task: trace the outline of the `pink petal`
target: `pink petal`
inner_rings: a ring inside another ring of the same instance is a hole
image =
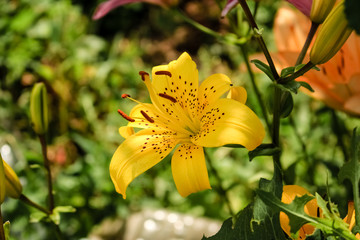
[[[312,5],[313,0],[286,0],[289,2],[293,5],[304,14],[309,17],[311,17],[310,16]]]
[[[105,2],[104,2],[99,5],[95,11],[94,15],[93,15],[92,19],[95,20],[99,19],[103,17],[112,10],[117,7],[131,3],[144,2],[152,3],[153,4],[157,5],[164,6],[164,3],[160,0],[109,0]]]
[[[225,17],[231,9],[235,7],[238,3],[238,0],[228,0],[227,4],[226,5],[222,11],[221,13],[221,17]]]

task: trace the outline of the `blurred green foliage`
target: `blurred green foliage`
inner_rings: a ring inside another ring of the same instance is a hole
[[[47,139],[49,143],[49,158],[52,162],[56,205],[76,207],[76,213],[62,213],[60,226],[67,239],[78,239],[86,236],[105,219],[114,218],[126,219],[129,214],[145,208],[164,208],[223,220],[230,217],[223,198],[217,191],[219,183],[209,169],[209,175],[213,190],[193,194],[185,199],[178,194],[172,179],[169,157],[134,181],[128,189],[128,199],[124,200],[116,193],[108,173],[108,167],[113,153],[122,140],[118,132],[119,127],[125,125],[126,121],[117,115],[117,108],[129,113],[135,103],[120,98],[124,92],[143,102],[150,101],[138,73],[141,69],[150,72],[152,66],[163,64],[176,58],[181,51],[189,51],[199,64],[200,80],[212,73],[221,72],[229,75],[235,84],[245,86],[248,91],[248,105],[262,116],[247,74],[242,67],[243,60],[237,47],[222,44],[187,25],[172,13],[154,6],[136,4],[117,9],[98,22],[91,22],[91,15],[98,1],[16,0],[0,0],[0,144],[1,152],[17,173],[24,187],[24,194],[42,205],[46,204],[46,177],[42,166],[41,147],[31,127],[29,115],[29,102],[31,87],[38,81],[44,82],[49,90],[50,124]],[[334,202],[338,202],[343,213],[350,193],[337,182],[337,174],[344,161],[344,150],[349,144],[350,134],[348,130],[355,126],[356,120],[334,112],[299,92],[294,98],[295,105],[292,118],[282,119],[282,133],[284,148],[282,159],[286,184],[300,184],[312,191],[324,193],[328,181]],[[222,180],[222,187],[227,190],[234,210],[238,211],[246,206],[252,199],[260,177],[270,178],[272,173],[272,163],[269,157],[259,157],[249,163],[246,149],[219,148],[208,150],[213,156],[212,164]],[[37,211],[9,198],[2,207],[4,219],[10,221],[12,239],[52,239],[46,223],[28,223],[30,216]],[[195,1],[190,7],[184,1],[180,6],[191,17],[216,31],[229,31],[230,27],[225,20],[219,19],[220,11],[215,4],[199,8],[205,1]],[[264,26],[264,36],[274,50],[271,29],[278,1],[263,1],[258,11],[259,25]],[[258,74],[259,88],[264,94],[270,83],[263,75]],[[249,42],[249,52],[257,51],[256,43]]]

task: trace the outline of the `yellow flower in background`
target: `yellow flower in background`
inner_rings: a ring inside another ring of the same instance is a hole
[[[1,155],[0,156],[0,206],[4,201],[6,192],[5,189],[5,173],[4,169],[3,162]]]
[[[355,225],[356,221],[355,220],[355,213],[354,202],[352,201],[351,200],[348,204],[348,213],[344,219],[343,219],[348,225],[349,223],[349,229],[352,230],[352,229]],[[360,235],[358,232],[356,235],[357,240],[358,239],[360,239]]]
[[[6,196],[13,198],[18,199],[22,193],[22,186],[19,179],[17,175],[11,167],[3,160],[3,161],[5,176],[6,181],[5,182],[6,192]]]
[[[294,200],[296,196],[300,197],[306,194],[312,196],[306,189],[300,186],[294,185],[287,185],[283,186],[283,192],[281,201],[284,203],[289,204]],[[304,210],[306,214],[313,217],[317,217],[319,209],[316,199],[314,199],[310,201],[304,206]],[[311,235],[315,231],[315,227],[309,224],[305,224],[300,228],[297,240],[301,239],[305,239],[307,235]],[[288,216],[283,212],[280,212],[280,223],[283,230],[283,231],[287,233],[287,235],[291,237],[290,229],[289,220]]]
[[[174,152],[171,163],[173,177],[177,188],[181,196],[185,197],[192,193],[211,188],[206,167],[203,147],[217,147],[229,144],[241,144],[249,150],[255,149],[262,141],[265,135],[264,128],[259,119],[252,110],[245,105],[246,97],[235,96],[237,100],[220,97],[232,88],[231,80],[225,75],[219,74],[210,75],[199,87],[198,71],[195,63],[187,53],[183,53],[177,60],[171,62],[167,65],[157,66],[152,69],[152,82],[148,73],[139,72],[148,89],[152,103],[140,103],[132,109],[130,116],[119,110],[117,111],[130,122],[127,126],[120,128],[120,132],[126,139],[118,148],[114,154],[110,166],[110,174],[117,192],[121,194],[126,198],[126,190],[129,184],[139,175],[155,165],[167,156],[176,146],[180,145]],[[234,96],[246,91],[242,88],[235,88]],[[130,130],[134,127],[143,129],[135,133]],[[130,98],[128,94],[123,94],[124,98]]]

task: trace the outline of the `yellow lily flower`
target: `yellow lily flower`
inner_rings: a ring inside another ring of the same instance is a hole
[[[140,72],[141,77],[148,89],[153,104],[141,103],[134,107],[129,116],[118,109],[119,114],[129,121],[128,125],[120,128],[119,132],[126,138],[113,155],[110,165],[110,175],[117,191],[126,199],[126,190],[129,184],[139,175],[155,165],[167,156],[176,146],[180,145],[175,151],[172,158],[172,173],[177,189],[181,196],[185,197],[192,193],[211,188],[206,167],[203,147],[217,147],[229,144],[241,144],[249,150],[255,149],[262,141],[265,135],[265,130],[259,119],[252,110],[245,105],[246,97],[235,97],[239,100],[228,98],[221,98],[221,96],[232,88],[231,80],[225,75],[221,74],[210,75],[199,87],[198,71],[195,63],[187,53],[183,53],[177,60],[171,62],[167,65],[157,66],[152,69],[152,82],[148,73]],[[135,133],[130,130],[134,128],[143,128]],[[129,95],[123,93],[123,97],[131,99]],[[236,88],[236,92],[243,91]]]

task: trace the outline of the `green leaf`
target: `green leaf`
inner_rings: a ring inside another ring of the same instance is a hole
[[[76,209],[74,207],[70,206],[58,206],[52,211],[56,212],[60,212],[58,213],[65,212],[67,213],[72,212],[76,212]]]
[[[268,65],[261,61],[256,59],[250,61],[253,63],[254,63],[257,68],[263,72],[273,81],[275,81],[275,80],[272,74],[270,67]]]
[[[30,218],[30,222],[33,223],[39,222],[44,220],[48,220],[48,218],[46,214],[42,212],[36,211],[38,212],[31,213]]]
[[[261,144],[261,145],[257,147],[257,148],[253,150],[248,152],[249,157],[249,161],[252,161],[255,157],[260,156],[271,156],[275,154],[280,152],[282,150],[278,147],[274,147],[274,145],[272,144]]]
[[[289,225],[290,225],[291,233],[297,233],[298,231],[303,225],[312,221],[311,217],[304,212],[304,206],[311,200],[315,198],[308,195],[304,195],[300,197],[296,197],[290,204],[283,203],[271,193],[261,190],[257,190],[256,192],[263,202],[272,208],[285,212],[288,216],[290,220]]]
[[[253,216],[253,211],[254,207],[252,203],[244,209],[235,216],[235,223],[231,217],[225,221],[222,226],[218,233],[213,236],[209,237],[203,237],[202,240],[265,240],[272,240],[270,239],[284,240],[286,239],[280,227],[276,228],[273,228],[274,220],[269,217],[266,218],[265,221],[260,222],[254,221]]]
[[[306,82],[300,81],[296,81],[299,83],[300,83],[301,86],[307,89],[312,92],[314,92],[314,89],[310,86],[311,85]]]
[[[283,84],[276,84],[276,86],[283,90],[292,92],[296,94],[297,94],[298,90],[301,86],[302,85],[298,82],[294,80],[287,82]]]
[[[266,192],[262,190],[257,190],[258,195],[267,205],[276,210],[285,212],[289,218],[289,224],[291,229],[291,233],[296,233],[300,229],[303,224],[309,223],[329,235],[336,235],[344,238],[345,239],[351,239],[355,240],[356,238],[347,227],[347,225],[337,214],[337,209],[334,204],[330,204],[331,208],[330,211],[327,207],[327,203],[322,199],[320,195],[316,194],[317,203],[323,212],[323,218],[318,218],[312,217],[306,214],[304,210],[304,206],[311,200],[315,198],[308,195],[304,195],[300,197],[296,197],[290,204],[285,204],[275,197],[273,193]]]
[[[224,147],[237,148],[246,148],[242,145],[238,144],[226,144],[228,145],[224,145]]]
[[[358,0],[346,0],[345,3],[345,13],[347,18],[349,22],[350,27],[351,27],[355,30],[358,35],[360,35],[360,23],[359,19],[360,5],[360,1]]]
[[[359,187],[358,189],[360,178],[360,135],[357,134],[357,129],[355,128],[353,132],[353,135],[351,143],[351,150],[350,161],[344,164],[340,170],[338,175],[340,182],[342,182],[346,179],[350,180],[351,184],[352,182],[354,199],[356,225],[354,227],[354,231],[359,232],[360,228],[360,208],[359,203],[360,205],[359,192]]]
[[[74,207],[70,206],[59,206],[55,208],[54,208],[53,212],[50,216],[50,218],[55,224],[59,225],[60,223],[60,213],[65,212],[74,212],[77,210]]]
[[[295,71],[295,67],[288,67],[283,69],[282,69],[281,73],[281,77],[284,78],[288,76],[293,74]]]

